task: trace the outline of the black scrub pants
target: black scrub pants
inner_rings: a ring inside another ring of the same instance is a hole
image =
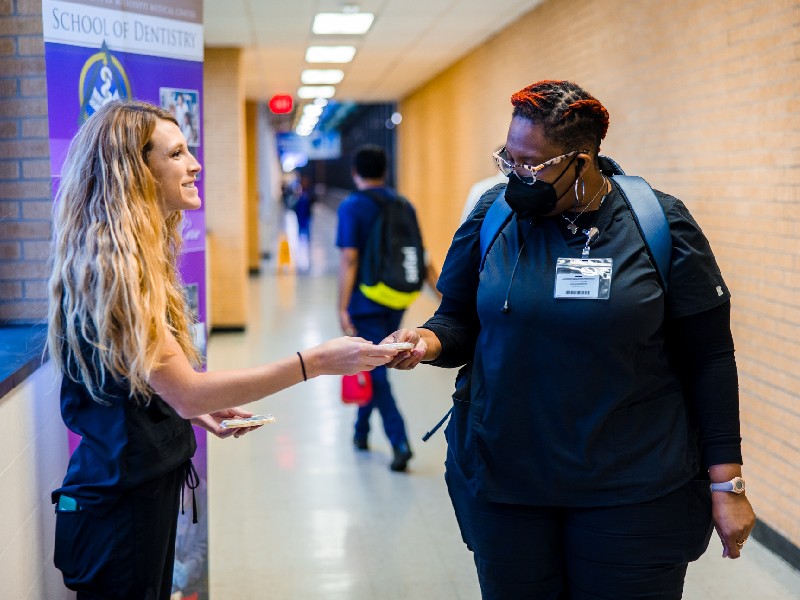
[[[180,492],[187,469],[181,467],[166,475],[126,492],[105,515],[99,516],[88,510],[57,512],[54,558],[55,567],[61,569],[66,587],[77,591],[77,600],[168,600],[171,593]]]
[[[464,542],[473,553],[484,600],[671,600],[681,598],[688,562],[696,560],[707,548],[713,528],[708,481],[694,480],[661,498],[640,504],[592,508],[543,507],[494,503],[478,500],[470,493],[457,467],[448,463],[446,480]]]
[[[371,371],[373,393],[371,402],[358,408],[354,431],[354,439],[367,440],[370,430],[370,419],[373,409],[377,409],[381,417],[385,433],[392,446],[396,448],[408,442],[404,421],[392,392],[388,376],[388,369],[384,366],[380,366]],[[356,329],[357,335],[377,344],[390,333],[399,329],[403,311],[387,310],[383,313],[370,315],[355,315],[351,317],[353,325]]]

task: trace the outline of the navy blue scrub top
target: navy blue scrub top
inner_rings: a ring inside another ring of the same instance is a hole
[[[60,494],[66,494],[78,500],[79,506],[100,515],[105,514],[124,493],[155,496],[160,490],[148,488],[147,484],[182,466],[195,454],[196,442],[191,423],[180,416],[158,396],[153,396],[146,407],[129,398],[129,388],[118,383],[107,383],[104,398],[109,404],[101,404],[92,399],[85,386],[64,376],[61,388],[61,407],[62,417],[67,427],[82,438],[71,458],[62,487],[52,493],[54,503]]]
[[[502,189],[501,185],[484,196],[468,220],[457,230],[437,287],[447,297],[464,302],[477,301],[480,330],[474,354],[469,397],[457,402],[446,432],[450,451],[473,494],[488,501],[536,505],[597,506],[641,502],[661,496],[690,480],[700,468],[696,440],[678,380],[668,362],[664,330],[666,319],[696,314],[729,301],[729,294],[705,236],[680,200],[656,191],[670,225],[673,247],[668,296],[664,294],[631,213],[616,188],[606,197],[594,224],[602,232],[592,247],[590,257],[614,259],[609,300],[554,299],[556,260],[562,257],[580,257],[586,237],[580,234],[565,240],[561,216],[520,223],[514,217],[495,240],[480,274],[479,230],[487,208]],[[509,312],[500,310],[508,297]]]

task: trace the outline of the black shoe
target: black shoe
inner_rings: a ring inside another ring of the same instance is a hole
[[[367,438],[354,437],[353,444],[355,449],[361,451],[365,451],[369,450]]]
[[[408,461],[410,460],[413,455],[407,443],[403,443],[393,448],[393,459],[390,465],[390,470],[397,472],[401,472],[406,471]]]

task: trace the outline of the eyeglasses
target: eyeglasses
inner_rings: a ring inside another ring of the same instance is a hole
[[[506,151],[505,146],[492,154],[500,171],[506,176],[510,176],[512,172],[524,183],[528,185],[533,185],[536,181],[538,172],[549,166],[557,164],[569,157],[583,151],[576,150],[556,157],[544,162],[537,166],[533,166],[524,164],[515,164]]]

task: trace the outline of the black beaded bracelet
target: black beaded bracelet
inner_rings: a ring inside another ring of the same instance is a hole
[[[307,375],[305,366],[304,361],[300,352],[296,352],[296,353],[299,358],[302,371],[303,379],[304,382],[307,381]]]

